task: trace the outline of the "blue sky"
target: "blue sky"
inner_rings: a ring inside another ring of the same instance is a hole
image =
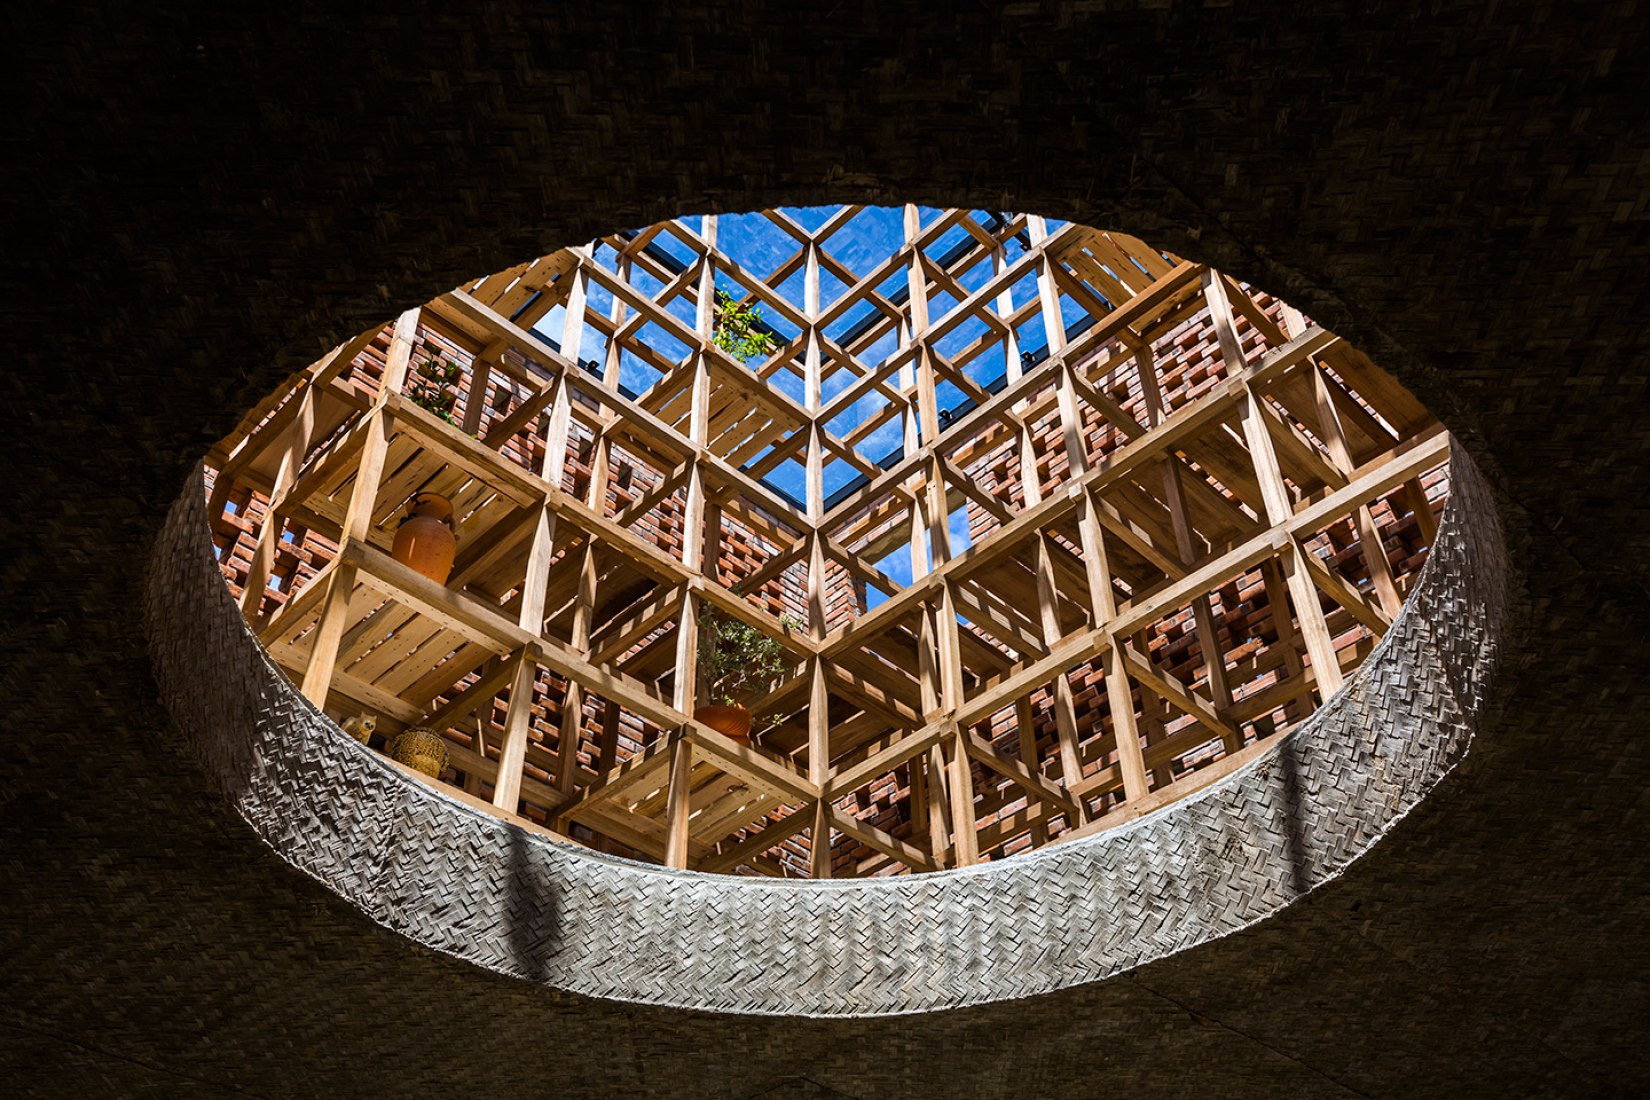
[[[904,213],[901,207],[866,207],[825,243],[825,251],[858,278],[875,269],[903,244]],[[719,249],[750,273],[766,278],[796,251],[798,242],[759,213],[720,215],[717,228]],[[855,449],[867,460],[880,461],[903,444],[903,429],[897,417],[868,435]],[[648,324],[637,335],[660,359],[680,362],[690,350],[657,324]],[[626,349],[621,354],[621,384],[642,393],[660,377],[657,369]],[[840,436],[882,409],[883,399],[873,391],[826,425]],[[963,372],[984,385],[1004,374],[1004,347],[999,343],[966,365]],[[972,319],[959,325],[935,346],[942,355],[953,356],[986,332],[984,323]],[[771,484],[800,500],[805,490],[803,465],[789,460],[766,477]],[[854,357],[862,367],[873,370],[897,350],[897,334],[891,332]],[[784,208],[784,212],[805,229],[815,231],[839,211],[840,207]],[[875,310],[862,300],[824,329],[827,337],[835,340]],[[844,460],[834,460],[824,470],[827,495],[854,480],[858,472]],[[991,277],[991,261],[984,257],[956,279],[965,293],[975,291]],[[1037,351],[1047,343],[1040,317],[1034,317],[1017,331],[1021,350]],[[895,581],[910,582],[909,547],[903,547],[879,565]],[[581,359],[602,361],[606,340],[587,322],[580,351]],[[828,308],[849,288],[835,273],[821,272],[821,308]],[[800,267],[775,289],[799,309],[803,307],[804,275]],[[683,262],[693,257],[687,245],[667,229],[654,237],[654,243]],[[924,250],[935,259],[967,236],[967,230],[955,225]],[[800,402],[804,396],[801,376],[781,369],[770,382]],[[558,305],[534,327],[560,343],[565,311]],[[681,295],[667,304],[668,311],[691,327],[695,321],[695,302]],[[612,295],[592,283],[587,308],[604,316],[612,309]],[[1035,276],[1028,274],[1011,289],[1016,307],[1037,296]],[[943,291],[930,298],[930,318],[937,321],[957,305],[957,299]],[[798,330],[771,308],[763,311],[763,319],[788,340],[799,336]],[[826,402],[854,381],[851,371],[840,370],[825,381]],[[967,546],[966,516],[961,509],[951,521],[953,551]],[[905,289],[907,276],[903,265],[876,289],[883,294]],[[938,388],[942,409],[962,403],[963,394],[948,382]],[[631,281],[645,293],[655,294],[663,284],[636,269]],[[741,298],[747,293],[734,277],[720,271],[717,286]],[[1062,297],[1062,318],[1068,326],[1084,314],[1081,306]],[[595,260],[612,269],[613,249],[597,244]],[[921,223],[927,227],[942,213],[938,209],[920,208]],[[1018,242],[1009,242],[1006,261],[1013,263],[1023,252]],[[977,211],[973,216],[984,223],[989,215]],[[698,217],[684,222],[698,231]],[[1051,232],[1063,224],[1050,219]]]

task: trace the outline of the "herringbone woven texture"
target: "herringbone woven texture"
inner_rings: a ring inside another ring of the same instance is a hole
[[[1452,501],[1424,577],[1385,639],[1343,690],[1269,754],[1205,791],[1123,828],[1004,862],[953,872],[882,880],[772,882],[666,871],[561,845],[476,812],[393,770],[309,705],[263,655],[224,588],[211,553],[200,483],[191,481],[159,540],[149,591],[150,628],[162,692],[202,759],[248,822],[273,849],[390,929],[487,968],[581,994],[667,1006],[741,1013],[850,1016],[921,1012],[1038,994],[1109,976],[1251,925],[1336,875],[1421,799],[1467,750],[1496,663],[1510,573],[1489,491],[1468,460],[1456,458]]]

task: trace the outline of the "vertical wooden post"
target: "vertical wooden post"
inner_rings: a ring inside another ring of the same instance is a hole
[[[1058,735],[1058,746],[1062,780],[1067,789],[1074,788],[1082,776],[1079,747],[1080,733],[1077,725],[1074,696],[1069,672],[1062,670],[1053,677],[1053,707]],[[1045,536],[1038,532],[1037,539],[1036,576],[1040,617],[1045,645],[1052,649],[1060,640],[1062,635],[1058,614],[1053,562]],[[1087,804],[1079,798],[1077,825],[1087,820]],[[1036,767],[1037,761],[1028,761],[1028,766]]]
[[[406,310],[396,322],[377,400],[366,412],[365,437],[350,498],[341,527],[338,554],[348,553],[351,543],[366,543],[388,448],[392,419],[386,405],[391,394],[399,393],[404,384],[417,332],[420,309]],[[324,708],[328,696],[343,633],[355,571],[352,566],[335,570],[313,643],[301,690],[319,708]]]
[[[480,434],[487,408],[487,400],[493,365],[506,352],[507,344],[503,339],[494,342],[472,358],[471,371],[465,395],[465,410],[460,430],[473,436]]]
[[[602,376],[604,386],[616,391],[619,385],[622,361],[622,347],[617,339],[610,338],[607,342]],[[609,316],[610,326],[614,332],[619,331],[628,314],[628,308],[621,297],[614,295]],[[629,283],[633,261],[629,255],[625,255],[618,262],[617,277],[624,282]]]
[[[1018,457],[1024,503],[1028,509],[1040,504],[1044,498],[1037,469],[1035,437],[1030,424],[1022,422],[1022,427],[1017,433]],[[1023,377],[1023,365],[1020,359],[1017,335],[1007,322],[1014,310],[1012,288],[1005,288],[998,297],[996,307],[1007,328],[1004,344],[1006,378],[1011,385]],[[1000,275],[1007,265],[1005,250],[1000,246],[993,250],[993,276]],[[1015,403],[1014,412],[1023,416],[1030,404],[1030,398],[1025,398]]]
[[[665,866],[684,870],[688,866],[691,804],[691,777],[695,745],[686,737],[678,735],[670,747],[670,754],[666,816]]]
[[[1064,354],[1067,343],[1058,289],[1053,272],[1054,259],[1043,252],[1048,236],[1045,220],[1039,216],[1028,216],[1028,229],[1033,246],[1041,252],[1037,264],[1037,281],[1040,307],[1047,341],[1049,359],[1057,365],[1056,397],[1061,419],[1063,441],[1068,461],[1069,478],[1080,477],[1089,468],[1083,421],[1073,382],[1073,365],[1065,361]]]
[[[576,249],[579,264],[566,276],[571,282],[565,308],[561,347],[562,356],[568,362],[557,382],[552,399],[546,434],[546,445],[541,475],[553,488],[561,489],[570,445],[572,386],[569,373],[578,371],[584,333],[586,291],[589,277],[585,266],[586,250]]]
[[[1002,320],[1005,331],[1004,340],[1005,371],[1010,382],[1016,381],[1022,376],[1023,366],[1019,357],[1018,336],[1009,321],[1014,311],[1013,288],[1005,286],[996,299],[995,306],[996,312]],[[1000,276],[1008,266],[1005,246],[1000,242],[991,249],[992,278]],[[1016,402],[1016,412],[1023,410],[1026,401]]]
[[[341,561],[332,573],[300,690],[319,709],[324,709],[328,696],[342,637],[347,623],[347,611],[355,584],[357,569],[353,563]]]
[[[1286,584],[1313,668],[1320,699],[1325,702],[1344,682],[1333,640],[1323,613],[1317,588],[1308,574],[1301,558],[1307,551],[1292,537],[1281,555],[1281,564]]]
[[[827,625],[825,562],[823,535],[820,529],[824,515],[823,467],[824,459],[824,426],[820,421],[823,397],[823,360],[817,321],[820,309],[820,268],[817,243],[811,241],[806,247],[804,310],[807,325],[805,335],[805,403],[809,418],[807,430],[805,505],[808,521],[812,528],[808,569],[807,591],[810,635],[816,640],[824,638]]]
[[[1285,671],[1290,678],[1303,677],[1304,668],[1289,606],[1289,595],[1276,560],[1268,560],[1261,565],[1264,586],[1274,626],[1283,655]],[[1294,701],[1298,709],[1295,719],[1304,716],[1312,710],[1311,689],[1303,683]]]
[[[920,232],[920,213],[917,206],[908,203],[904,209],[904,241],[910,252],[907,268],[908,304],[911,328],[910,340],[916,347],[916,394],[922,446],[932,446],[939,433],[935,372],[931,353],[927,343],[927,331],[929,327],[928,286],[924,257],[917,243]]]
[[[1359,503],[1354,513],[1354,524],[1377,599],[1389,618],[1396,616],[1401,608],[1402,602],[1380,532],[1369,503]],[[1331,384],[1322,365],[1313,364],[1311,368],[1314,396],[1321,434],[1336,468],[1343,474],[1351,474],[1354,466],[1341,417],[1329,390]]]
[[[243,614],[252,622],[258,619],[283,525],[282,507],[310,445],[313,431],[316,393],[314,385],[305,384],[301,395],[294,398],[302,403],[290,429],[253,554],[240,602]],[[219,494],[231,479],[219,473],[224,485],[214,487],[214,499],[219,501],[216,509],[208,512],[215,522],[223,507]]]
[[[690,786],[694,744],[679,731],[672,731],[677,740],[672,744],[667,802],[667,820],[666,865],[679,868],[687,867],[691,791]],[[685,587],[677,638],[673,703],[676,709],[691,714],[697,697],[698,621],[699,598],[692,585]]]
[[[567,372],[578,371],[584,333],[588,274],[583,265],[587,251],[577,248],[578,263],[568,275],[571,283],[565,306],[561,351],[568,364],[555,390],[546,443],[544,478],[553,489],[561,489],[571,442],[571,381]],[[583,730],[584,689],[578,681],[568,678],[558,729],[555,787],[564,795],[571,794],[577,773],[577,758]],[[593,540],[587,540],[582,562],[570,644],[578,655],[587,656],[596,582]],[[541,594],[537,633],[543,629],[543,598]],[[553,515],[550,521],[553,538],[555,522]],[[543,571],[547,581],[548,561]]]
[[[519,807],[521,783],[531,720],[531,704],[535,688],[537,666],[525,648],[518,657],[511,683],[505,725],[500,744],[500,755],[492,805],[509,813],[516,813]]]
[[[707,443],[711,384],[710,372],[715,310],[714,266],[707,250],[715,245],[716,218],[707,215],[704,220],[704,232],[707,254],[701,258],[697,305],[697,331],[701,344],[696,351],[692,385],[689,436],[695,451],[690,460],[682,531],[684,563],[689,570],[698,571],[702,568],[704,547],[706,494],[703,478],[702,461]]]
[[[602,753],[601,762],[595,766],[597,775],[607,775],[619,762],[619,723],[622,718],[618,704],[607,698],[607,706],[602,708]]]
[[[950,838],[951,808],[944,749],[936,743],[928,751],[924,760],[928,818],[927,823],[931,853],[937,867],[954,866],[956,858],[955,849]]]
[[[917,488],[927,471],[920,471],[902,485],[912,502],[909,512],[909,550],[913,580],[919,579],[929,573],[930,565],[924,510],[920,503],[921,495]],[[922,445],[921,431],[916,392],[916,369],[913,361],[907,361],[899,370],[900,391],[908,395],[908,402],[901,415],[903,431],[903,453],[908,456],[915,454]],[[914,331],[908,315],[900,321],[900,348],[902,352],[914,345]]]
[[[816,656],[810,663],[809,739],[808,769],[810,782],[818,785],[822,792],[826,790],[830,778],[828,696],[823,659]],[[810,876],[816,878],[832,878],[832,838],[829,817],[830,802],[827,795],[823,793],[814,805],[814,815],[810,838]]]
[[[1063,353],[1066,345],[1065,330],[1058,302],[1058,292],[1051,269],[1052,259],[1046,255],[1045,247],[1049,235],[1045,219],[1038,215],[1027,215],[1027,231],[1032,247],[1038,254],[1036,261],[1037,283],[1040,308],[1042,312],[1049,358],[1056,359]]]
[[[936,371],[926,334],[929,327],[927,262],[916,243],[920,233],[920,213],[917,206],[907,203],[904,214],[905,242],[911,249],[907,272],[912,343],[916,346],[915,393],[921,446],[934,449],[926,465],[925,487],[913,506],[913,558],[918,547],[916,513],[923,513],[928,555],[936,566],[951,558],[947,486],[936,443],[940,434]],[[949,808],[951,864],[961,867],[978,861],[978,844],[971,771],[963,740],[967,733],[958,728],[947,750],[938,745],[930,752],[928,789],[931,814]],[[962,701],[962,677],[958,623],[949,585],[942,585],[937,605],[924,610],[925,641],[921,650],[934,664],[922,677],[937,694],[936,704],[944,713],[954,714]],[[930,817],[931,834],[937,838],[945,832],[944,818]],[[942,786],[946,790],[945,805],[933,797]],[[926,561],[922,573],[913,568],[913,577],[927,573]],[[936,844],[936,859],[942,849]]]
[[[534,506],[533,529],[518,608],[518,625],[524,630],[536,636],[542,634],[545,602],[547,598],[548,572],[554,552],[554,540],[557,523],[556,513],[549,507],[547,499],[540,499]]]
[[[978,862],[979,856],[975,796],[970,758],[964,745],[968,732],[959,726],[954,733],[948,761],[954,865],[965,866]],[[963,688],[958,621],[950,582],[945,582],[940,589],[939,604],[935,611],[942,707],[947,714],[955,715],[963,700]]]
[[[925,798],[931,852],[938,866],[946,865],[947,853],[952,847],[949,837],[950,805],[943,749],[937,744],[930,748],[922,761],[913,761],[913,769],[921,764],[924,771],[922,788]],[[933,613],[926,605],[919,609],[920,622],[918,634],[919,698],[925,720],[937,719],[941,709],[940,674]],[[920,511],[920,507],[913,505],[913,512]]]
[[[930,526],[928,516],[931,501],[928,494],[919,482],[910,483],[907,488],[910,501],[908,516],[909,554],[913,581],[919,580],[931,571],[932,563],[939,560],[932,555],[929,543]],[[915,429],[907,431],[908,437],[915,438]],[[918,478],[927,478],[926,469]]]
[[[583,686],[576,680],[569,678],[558,733],[558,753],[556,779],[557,789],[565,795],[571,793],[577,773],[577,756],[582,737],[585,694]],[[591,623],[597,582],[596,564],[592,547],[587,544],[584,552],[573,619],[570,647],[582,659],[589,656]]]
[[[1305,552],[1296,539],[1291,535],[1281,555],[1283,573],[1318,684],[1320,697],[1326,700],[1343,683],[1336,652],[1323,614],[1317,590],[1299,557]],[[1245,384],[1242,417],[1245,437],[1259,481],[1270,524],[1279,528],[1293,518],[1293,510],[1276,458],[1266,419],[1256,404],[1263,399]]]
[[[1134,711],[1132,686],[1123,657],[1122,648],[1127,639],[1108,633],[1108,644],[1102,657],[1108,701],[1125,798],[1129,802],[1143,797],[1149,789],[1139,731]],[[1085,564],[1096,621],[1105,624],[1117,619],[1117,609],[1105,536],[1096,522],[1092,528],[1083,525]],[[1091,516],[1095,506],[1091,495],[1085,492],[1080,509],[1085,516]]]
[[[925,755],[920,755],[908,763],[909,791],[908,819],[911,823],[913,839],[931,828],[927,788]],[[938,857],[943,844],[935,846],[933,837],[930,832],[930,851],[934,855],[936,866],[941,865]]]
[[[1029,697],[1023,696],[1015,702],[1015,714],[1020,759],[1032,771],[1040,773],[1040,756],[1038,751],[1034,716]],[[1047,812],[1039,812],[1041,808],[1035,798],[1027,798],[1029,824],[1033,845],[1039,847],[1048,841]]]
[[[1132,685],[1125,666],[1122,647],[1127,641],[1122,638],[1114,638],[1105,655],[1106,685],[1126,801],[1136,801],[1148,793],[1149,787],[1140,740],[1140,734],[1134,710]]]
[[[1424,487],[1419,478],[1413,478],[1405,483],[1404,488],[1407,502],[1416,518],[1426,545],[1430,548],[1436,543],[1438,532],[1437,519],[1433,512]]]
[[[700,343],[695,355],[690,418],[690,439],[695,453],[691,456],[682,529],[684,566],[696,573],[704,568],[706,494],[701,467],[708,436],[710,389],[710,357],[715,321],[714,267],[710,253],[716,244],[716,216],[704,217],[702,236],[707,251],[700,259],[696,328]],[[685,868],[688,860],[693,743],[683,735],[672,745],[667,800],[666,866]],[[691,715],[697,699],[698,624],[699,601],[692,584],[684,588],[675,662],[674,707]]]
[[[612,700],[607,700],[604,708],[599,761],[597,771],[600,775],[607,775],[617,763],[617,746],[622,714],[619,704]]]

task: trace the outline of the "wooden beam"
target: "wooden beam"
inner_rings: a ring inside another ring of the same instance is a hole
[[[690,721],[685,724],[686,736],[697,746],[699,758],[738,775],[755,786],[787,801],[807,801],[820,797],[820,788],[807,777],[798,772],[787,762],[773,758],[759,749],[735,741],[699,722]]]
[[[1149,688],[1181,712],[1190,716],[1230,743],[1241,744],[1241,733],[1236,726],[1169,673],[1158,668],[1130,645],[1121,645],[1122,657],[1127,673],[1144,686]]]
[[[679,733],[671,732],[661,737],[652,745],[605,772],[579,796],[561,807],[553,821],[557,831],[565,831],[568,822],[581,818],[604,803],[612,801],[643,783],[653,780],[672,759],[672,749],[682,738]]]
[[[1307,572],[1317,587],[1348,611],[1357,622],[1380,638],[1391,626],[1391,619],[1381,607],[1371,603],[1337,571],[1308,550],[1296,540],[1294,552],[1305,566]]]
[[[1001,754],[989,743],[975,734],[964,733],[962,743],[968,755],[1042,800],[1063,809],[1075,817],[1079,811],[1078,802],[1063,787],[1048,780],[1024,762]]]
[[[886,831],[844,813],[834,807],[828,807],[827,814],[830,825],[855,840],[916,870],[925,871],[938,869],[930,854],[915,845],[895,837]]]
[[[780,844],[811,824],[814,819],[814,806],[806,805],[757,831],[742,841],[700,861],[696,868],[702,872],[725,873]]]
[[[488,707],[500,691],[514,680],[516,666],[526,657],[524,649],[494,661],[477,680],[450,699],[447,703],[423,716],[418,723],[440,731],[465,718],[485,703]]]
[[[345,562],[334,569],[327,581],[324,602],[311,646],[300,689],[302,694],[319,709],[324,709],[333,679],[338,651],[347,622],[346,615],[355,585],[357,570],[353,562]]]

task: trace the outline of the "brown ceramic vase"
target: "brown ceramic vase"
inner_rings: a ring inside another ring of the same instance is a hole
[[[450,574],[456,551],[456,536],[453,529],[453,506],[446,497],[431,493],[419,493],[412,499],[408,516],[398,527],[392,548],[393,559],[444,586]]]
[[[752,727],[752,717],[748,709],[742,706],[708,705],[696,709],[693,716],[695,720],[704,724],[732,739],[742,744],[749,744]]]

